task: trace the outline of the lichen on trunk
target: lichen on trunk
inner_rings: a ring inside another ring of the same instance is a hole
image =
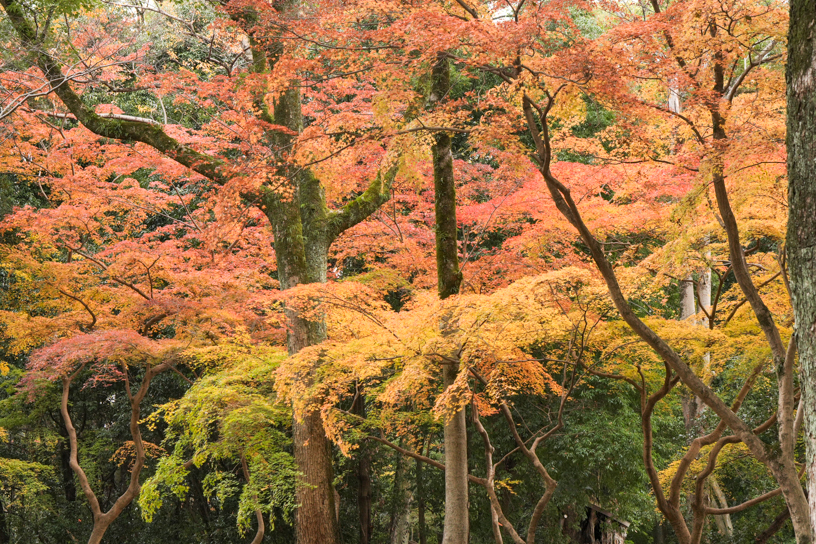
[[[802,397],[801,407],[804,412],[804,438],[806,446],[806,465],[808,477],[808,502],[811,533],[808,541],[796,534],[798,542],[813,542],[816,523],[816,174],[813,167],[816,162],[816,57],[813,34],[816,23],[816,4],[811,0],[791,0],[788,43],[787,84],[787,116],[788,190],[789,215],[786,247],[795,324],[795,332],[798,351]]]
[[[459,292],[462,276],[459,266],[458,257],[455,180],[453,170],[452,143],[449,133],[440,132],[434,135],[434,144],[432,149],[435,197],[435,233],[438,292],[440,298],[445,299]],[[468,495],[467,434],[465,409],[463,408],[444,423],[445,473],[445,516],[442,544],[466,544],[469,536]],[[438,103],[450,92],[450,68],[447,59],[441,54],[433,65],[430,103]],[[443,382],[446,389],[452,385],[460,369],[454,364],[444,364],[443,369]]]

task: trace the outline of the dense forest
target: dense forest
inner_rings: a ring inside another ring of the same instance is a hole
[[[816,2],[806,0],[0,0],[0,544],[262,544],[695,544],[816,542],[816,50]]]

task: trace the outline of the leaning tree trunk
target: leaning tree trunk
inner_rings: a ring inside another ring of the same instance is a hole
[[[458,262],[456,198],[450,135],[442,131],[434,136],[433,159],[435,198],[436,252],[439,297],[444,299],[459,292],[462,276]],[[466,415],[464,407],[444,423],[445,473],[445,512],[442,544],[467,544],[469,535],[467,446]],[[450,75],[448,61],[441,55],[433,67],[432,76],[431,103],[440,102],[450,91]],[[447,363],[443,365],[443,381],[446,389],[452,385],[459,370],[455,364]]]
[[[790,282],[795,321],[796,341],[799,355],[808,483],[808,495],[811,531],[810,542],[814,541],[813,529],[816,525],[816,169],[816,56],[813,33],[816,22],[816,4],[811,0],[790,0],[790,22],[788,42],[787,83],[787,140],[789,191],[789,217],[787,237],[787,255],[790,272]],[[796,534],[800,543],[804,541]]]

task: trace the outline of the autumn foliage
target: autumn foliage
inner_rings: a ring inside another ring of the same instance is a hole
[[[94,515],[81,534],[97,543],[135,503],[146,521],[161,520],[171,502],[227,512],[254,543],[295,537],[274,527],[294,523],[300,540],[308,533],[371,541],[371,474],[392,500],[387,538],[406,535],[415,492],[417,535],[431,543],[426,523],[444,524],[419,484],[410,492],[407,471],[446,469],[440,429],[458,413],[468,413],[470,494],[479,514],[471,513],[471,541],[547,542],[564,537],[578,543],[588,504],[633,519],[636,536],[664,523],[682,544],[763,535],[770,515],[737,516],[757,503],[790,513],[799,543],[810,525],[802,517],[799,388],[791,342],[793,321],[784,253],[787,207],[784,129],[787,3],[775,0],[436,2],[383,1],[155,3],[2,1],[5,52],[0,62],[0,180],[11,187],[2,222],[2,351],[15,382],[3,402],[24,406],[57,399],[68,462]],[[460,293],[438,298],[433,148],[440,133],[452,137]],[[125,414],[110,462],[129,474],[104,494],[76,425],[80,405],[98,392]],[[637,490],[616,488],[609,453],[587,478],[569,473],[583,438],[609,417],[636,447],[619,477]],[[29,495],[40,489],[44,465],[0,459],[0,471]],[[434,95],[433,66],[445,61],[451,85],[445,97]],[[20,499],[0,485],[0,508],[22,508]],[[757,478],[743,483],[731,468],[739,462]],[[354,507],[360,516],[360,534],[344,513]],[[457,369],[452,385],[442,384],[446,367]],[[385,468],[371,452],[399,459]]]

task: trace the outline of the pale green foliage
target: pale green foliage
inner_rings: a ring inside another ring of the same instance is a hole
[[[221,501],[239,494],[238,526],[243,531],[247,531],[254,511],[259,509],[270,514],[275,506],[288,513],[294,506],[294,492],[298,474],[290,451],[290,440],[284,431],[291,423],[291,410],[276,401],[273,389],[275,370],[286,354],[279,349],[252,345],[246,337],[240,337],[231,343],[191,350],[185,354],[191,366],[203,369],[206,374],[194,384],[182,398],[162,406],[160,412],[169,426],[165,446],[171,453],[160,461],[156,474],[144,484],[139,500],[144,519],[150,521],[163,502],[162,496],[171,493],[183,499],[187,492],[186,477],[192,464],[209,472],[203,482],[205,494]],[[250,477],[248,482],[241,481],[234,474],[240,471],[242,457],[248,465]]]

